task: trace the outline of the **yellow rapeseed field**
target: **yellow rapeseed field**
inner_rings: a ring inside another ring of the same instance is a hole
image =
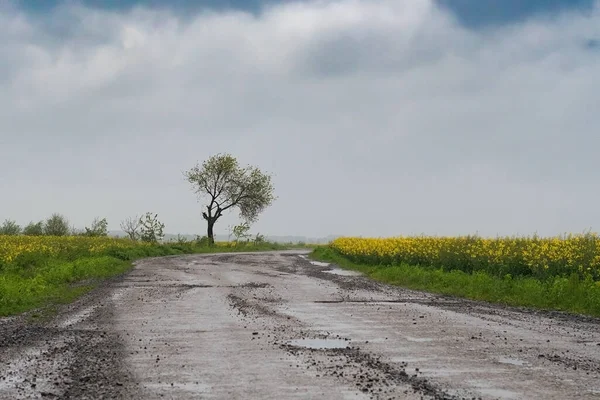
[[[126,249],[136,246],[142,246],[146,244],[131,241],[127,239],[123,239],[106,237],[88,237],[76,236],[64,237],[42,236],[0,236],[0,265],[4,264],[8,264],[14,261],[19,257],[37,257],[70,258],[101,254],[109,248],[122,249]]]
[[[458,269],[466,272],[483,271],[500,276],[510,275],[515,276],[535,276],[539,277],[558,276],[567,276],[575,272],[582,276],[590,276],[596,280],[600,280],[600,237],[595,232],[575,235],[571,234],[563,236],[546,238],[532,237],[520,237],[484,238],[473,236],[449,237],[426,237],[361,238],[351,237],[339,238],[332,242],[331,247],[340,254],[354,261],[371,265],[396,265],[402,263],[448,269]]]

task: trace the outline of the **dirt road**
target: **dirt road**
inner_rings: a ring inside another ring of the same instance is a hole
[[[0,319],[0,399],[40,398],[209,399],[409,399],[434,398],[533,399],[600,399],[600,320],[549,313],[535,313],[436,296],[378,284],[324,264],[310,263],[300,251],[270,253],[199,255],[142,260],[131,273],[108,284],[60,312],[51,322],[36,325],[21,318]]]

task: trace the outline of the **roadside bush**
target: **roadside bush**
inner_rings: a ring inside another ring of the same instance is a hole
[[[15,221],[6,219],[0,227],[0,235],[11,235],[9,236],[19,235],[21,232],[21,228]]]
[[[262,244],[266,242],[265,237],[266,236],[259,234],[261,233],[257,233],[254,239],[254,243],[257,244]]]
[[[200,247],[209,247],[210,245],[210,241],[208,237],[209,236],[201,236],[197,235],[195,240],[195,244]]]
[[[139,240],[140,235],[139,231],[141,226],[140,220],[142,219],[137,217],[130,217],[120,222],[120,226],[122,230],[126,233],[130,240],[136,241]]]
[[[36,223],[31,222],[26,226],[23,229],[22,234],[28,236],[42,236],[44,233],[44,223],[45,222],[41,221]]]
[[[92,221],[91,227],[85,227],[84,235],[90,237],[104,237],[108,235],[108,224],[106,218],[102,219],[96,218]]]
[[[164,229],[165,225],[158,220],[158,215],[147,212],[144,217],[140,218],[140,239],[145,242],[152,243],[157,243],[163,239],[164,235]]]
[[[43,230],[44,234],[50,236],[65,236],[69,235],[70,231],[70,227],[67,218],[60,214],[56,213],[47,219],[44,225]]]

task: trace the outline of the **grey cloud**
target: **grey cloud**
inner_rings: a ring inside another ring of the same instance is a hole
[[[97,215],[106,216],[114,230],[120,219],[149,210],[160,213],[170,232],[203,232],[199,206],[180,173],[213,153],[227,152],[238,155],[242,163],[256,164],[273,173],[279,199],[263,216],[254,229],[267,234],[356,234],[381,236],[406,233],[457,234],[478,231],[483,234],[580,231],[597,224],[600,214],[591,199],[599,195],[593,184],[598,178],[596,160],[599,90],[598,55],[580,45],[585,38],[600,36],[598,7],[589,15],[572,14],[550,20],[534,20],[494,31],[468,32],[431,1],[340,1],[274,5],[257,16],[234,11],[181,17],[163,10],[99,11],[76,7],[59,9],[51,18],[69,23],[59,32],[52,22],[8,9],[0,10],[0,55],[0,170],[11,172],[1,177],[0,218],[11,217],[25,223],[57,211],[68,214],[79,227]],[[216,226],[221,234],[236,219],[234,213]]]

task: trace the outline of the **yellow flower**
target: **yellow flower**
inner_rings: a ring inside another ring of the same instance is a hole
[[[600,280],[600,238],[597,234],[569,235],[561,237],[542,238],[536,237],[501,237],[492,239],[469,236],[453,237],[413,237],[369,238],[341,237],[331,242],[331,248],[343,255],[358,262],[374,264],[396,264],[400,263],[428,265],[437,267],[450,265],[454,268],[468,270],[475,265],[493,272],[506,273],[507,267],[512,275],[525,274],[544,276],[553,275],[567,275],[572,272],[587,273]]]

